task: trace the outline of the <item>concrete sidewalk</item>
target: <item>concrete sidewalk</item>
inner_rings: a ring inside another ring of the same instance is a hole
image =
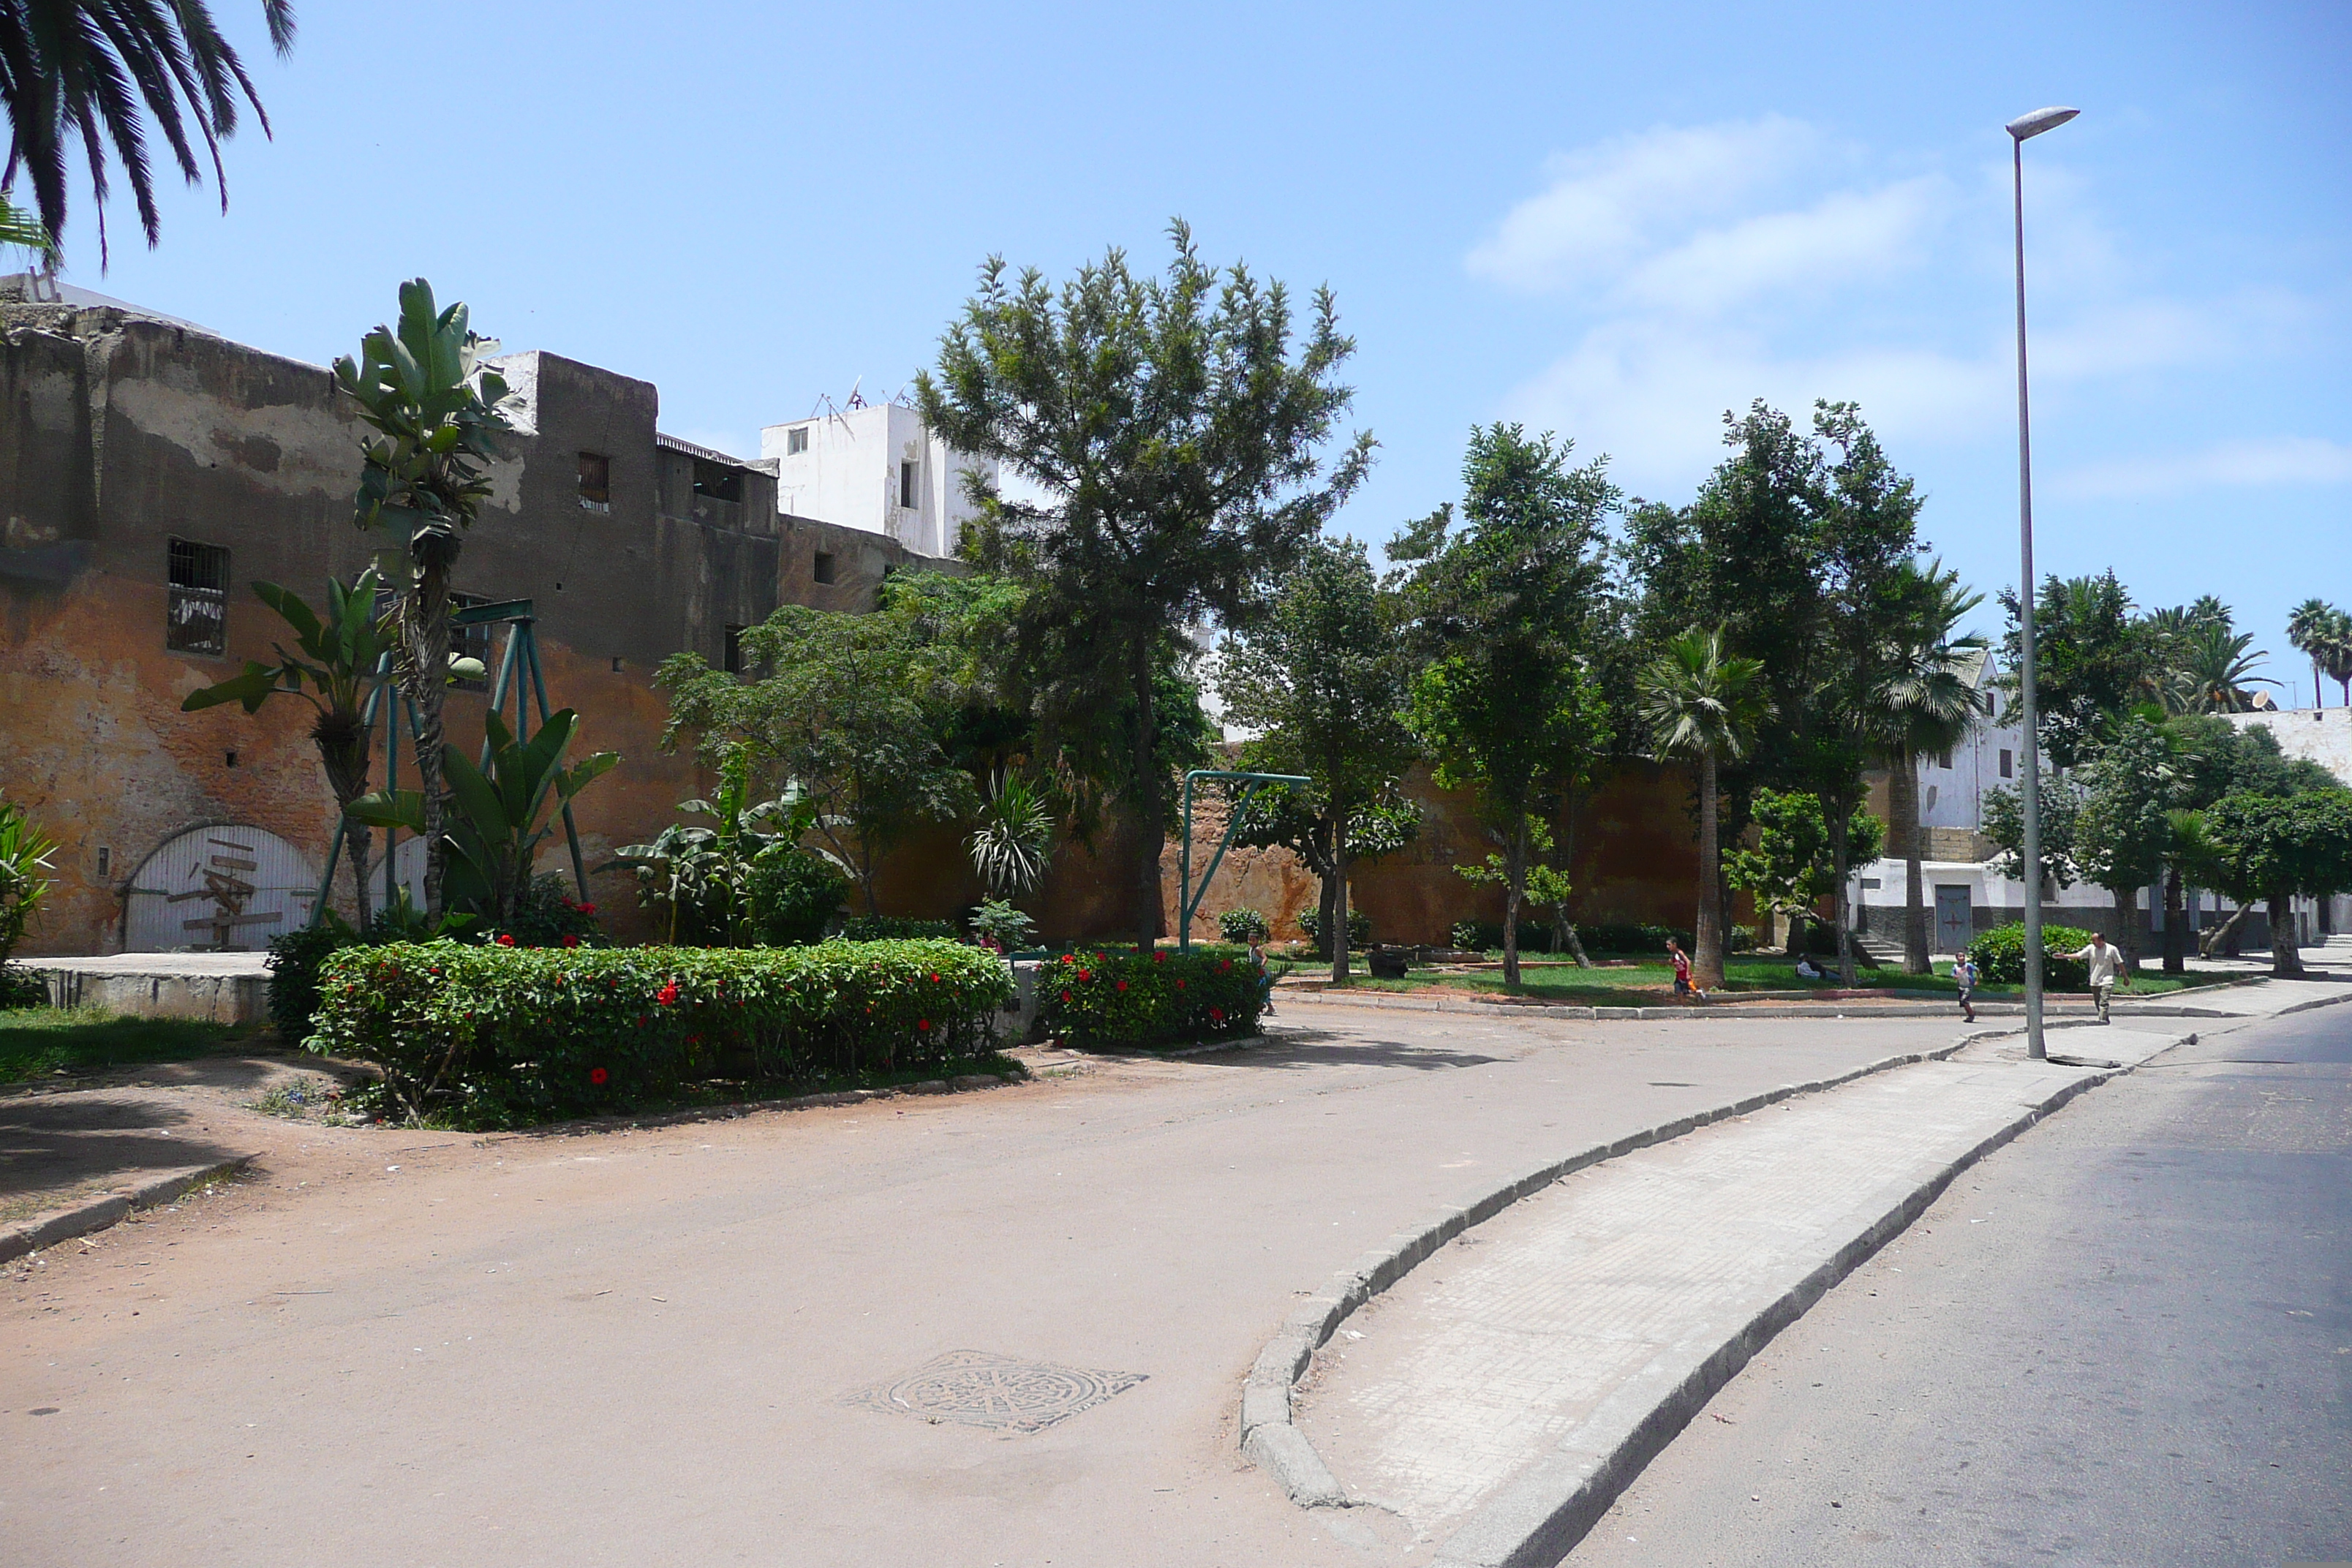
[[[1897,1068],[1754,1111],[1576,1173],[1452,1243],[1347,1321],[1302,1384],[1295,1420],[1356,1504],[1339,1526],[1378,1561],[1484,1568],[1553,1563],[1746,1357],[1925,1205],[1957,1170],[2106,1075],[2101,1069],[2023,1061],[2015,1038],[1989,1038],[1948,1059]],[[2063,1031],[2052,1046],[2130,1065],[2147,1059],[2182,1037],[2118,1028]]]

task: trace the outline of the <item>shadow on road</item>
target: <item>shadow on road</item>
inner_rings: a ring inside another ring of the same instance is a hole
[[[1349,1035],[1344,1036],[1312,1028],[1299,1028],[1269,1035],[1266,1044],[1207,1054],[1191,1059],[1205,1065],[1258,1068],[1294,1068],[1337,1066],[1372,1066],[1429,1070],[1474,1067],[1507,1059],[1497,1056]]]
[[[183,1135],[172,1131],[192,1122],[188,1110],[138,1099],[75,1094],[17,1098],[0,1102],[0,1206],[32,1194],[69,1189],[103,1177],[131,1186],[152,1173],[217,1163],[240,1152],[205,1135]]]

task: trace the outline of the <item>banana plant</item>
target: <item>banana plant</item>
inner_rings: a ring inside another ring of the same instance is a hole
[[[322,616],[298,595],[273,583],[255,582],[252,590],[293,630],[296,652],[275,643],[276,664],[247,659],[241,673],[191,694],[183,702],[183,711],[196,711],[236,701],[251,716],[273,697],[290,696],[309,701],[316,712],[310,731],[342,817],[346,851],[351,862],[359,926],[369,924],[368,827],[348,815],[350,806],[368,789],[373,736],[362,714],[396,637],[376,610],[379,577],[372,566],[348,586],[330,576],[326,587],[326,613]]]
[[[556,811],[620,761],[616,752],[595,752],[566,769],[561,761],[579,722],[575,710],[554,712],[528,742],[518,742],[498,712],[485,715],[490,761],[486,773],[454,745],[444,749],[444,773],[449,785],[448,811],[444,814],[447,901],[454,907],[473,909],[500,926],[510,924],[530,881],[538,848],[553,831]],[[425,799],[423,791],[373,792],[352,803],[348,814],[369,825],[398,826],[421,835],[425,831]]]
[[[717,800],[692,799],[680,803],[679,811],[712,817],[716,826],[670,824],[652,842],[622,847],[598,871],[626,868],[636,874],[645,901],[668,905],[668,942],[677,943],[683,913],[692,912],[696,928],[688,934],[740,945],[751,926],[750,867],[761,852],[777,844],[794,844],[814,823],[814,810],[797,790],[761,803],[751,804],[751,759],[743,747],[730,745],[719,757],[720,784]]]

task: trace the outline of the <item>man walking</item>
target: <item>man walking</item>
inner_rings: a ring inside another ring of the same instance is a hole
[[[2088,945],[2064,957],[2087,963],[2089,983],[2094,997],[2099,1021],[2110,1024],[2109,1007],[2113,990],[2122,976],[2122,955],[2119,949],[2106,942],[2103,934],[2095,931]]]

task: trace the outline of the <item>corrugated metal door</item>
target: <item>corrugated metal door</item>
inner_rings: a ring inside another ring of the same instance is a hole
[[[125,952],[259,951],[275,936],[307,924],[316,895],[318,871],[295,847],[268,831],[246,826],[192,828],[170,839],[143,863],[129,889],[124,942]]]

